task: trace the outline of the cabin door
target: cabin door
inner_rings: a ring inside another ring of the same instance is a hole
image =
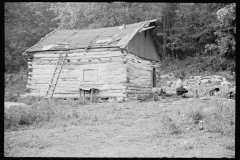
[[[152,75],[152,86],[153,88],[156,87],[156,68],[153,68]]]

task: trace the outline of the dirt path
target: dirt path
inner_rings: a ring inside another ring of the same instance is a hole
[[[64,122],[60,125],[55,125],[62,122],[48,124],[35,128],[19,131],[8,131],[4,133],[4,156],[11,157],[212,157],[216,158],[225,157],[235,157],[235,148],[227,147],[235,144],[234,137],[225,136],[220,133],[213,133],[209,132],[204,129],[198,129],[191,124],[187,122],[186,114],[190,106],[186,105],[186,100],[179,100],[170,103],[150,102],[145,102],[141,103],[135,102],[93,104],[76,108],[74,111],[84,113],[86,116],[85,121],[80,122],[77,118],[73,121]],[[173,124],[165,125],[170,116],[172,122],[182,131],[173,135],[172,128],[168,128]]]

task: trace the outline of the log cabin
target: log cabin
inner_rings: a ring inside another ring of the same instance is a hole
[[[50,97],[51,93],[53,98],[79,98],[79,89],[86,90],[85,96],[89,97],[91,93],[87,91],[93,88],[98,89],[97,98],[133,98],[139,95],[149,93],[153,87],[157,87],[159,83],[160,79],[159,73],[160,57],[156,49],[156,43],[153,38],[155,35],[153,31],[156,26],[156,19],[142,22],[127,25],[103,28],[84,30],[64,30],[56,29],[41,39],[37,44],[26,50],[23,54],[28,60],[28,80],[26,88],[29,96],[40,97]],[[57,65],[61,60],[63,61],[63,65]],[[50,86],[55,84],[54,90]]]

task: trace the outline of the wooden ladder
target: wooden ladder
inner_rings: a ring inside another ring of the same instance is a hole
[[[60,56],[63,54],[61,53],[58,58],[58,61],[57,61],[53,75],[53,76],[50,83],[46,94],[44,98],[47,98],[48,95],[50,90],[51,90],[52,86],[54,86],[53,91],[52,89],[52,93],[50,97],[51,99],[53,95],[58,81],[61,71],[67,56],[67,54],[66,52],[64,57]],[[53,84],[53,82],[55,78],[56,73],[58,73],[57,78],[55,84]],[[58,72],[57,70],[59,67],[60,65],[60,70]],[[62,59],[62,63],[60,64],[60,63]]]

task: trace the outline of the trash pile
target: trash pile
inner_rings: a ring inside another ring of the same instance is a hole
[[[221,85],[222,82],[227,82],[226,78],[221,76],[215,75],[211,76],[204,76],[206,77],[198,76],[192,76],[188,78],[190,79],[186,79],[184,82],[187,84],[192,85],[205,85],[210,84]],[[168,87],[176,86],[176,81],[166,81]],[[232,85],[230,84],[232,83],[228,82],[229,85]]]
[[[187,79],[184,80],[185,86],[188,87],[197,89],[202,88],[203,91],[205,92],[212,89],[219,88],[220,92],[218,93],[221,93],[223,97],[228,98],[235,99],[235,94],[236,86],[234,86],[229,82],[225,79],[227,78],[218,75],[215,75],[211,76],[204,76],[206,77],[200,76],[192,76]],[[176,82],[177,80],[173,81],[166,81],[166,83],[164,87],[163,85],[164,90],[169,91],[169,90],[173,91],[176,90]]]

